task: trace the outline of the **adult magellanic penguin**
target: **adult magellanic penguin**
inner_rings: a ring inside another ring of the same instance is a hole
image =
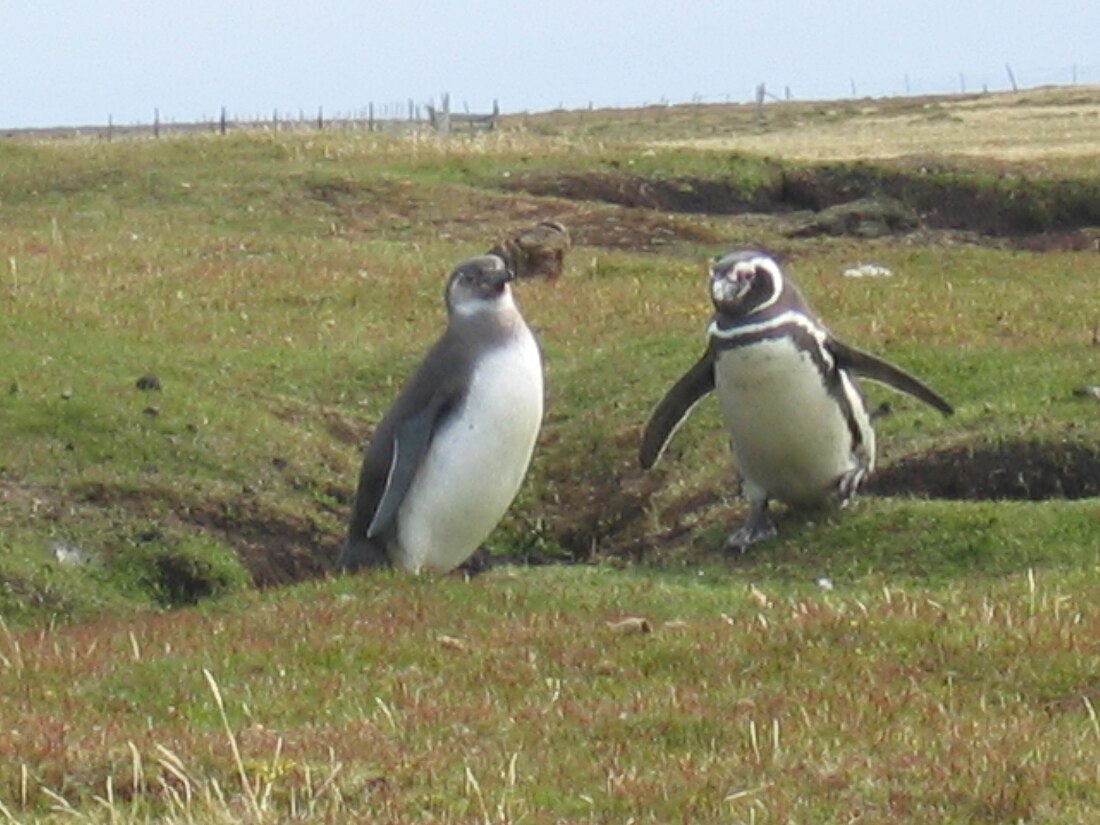
[[[346,542],[337,564],[345,570],[391,565],[411,572],[451,570],[470,557],[501,519],[525,478],[543,415],[543,373],[539,346],[515,304],[509,284],[514,275],[499,256],[490,254],[466,260],[451,273],[445,290],[449,324],[376,429],[364,459]]]
[[[785,278],[778,263],[766,253],[750,250],[731,253],[715,261],[710,270],[709,289],[715,313],[708,327],[709,341],[703,356],[678,380],[653,411],[644,433],[640,453],[641,466],[648,469],[655,463],[675,428],[702,397],[715,390],[750,513],[747,521],[727,538],[726,548],[740,550],[775,535],[776,529],[767,509],[772,498],[797,506],[845,505],[874,466],[875,440],[870,415],[856,379],[868,378],[913,396],[950,416],[953,406],[918,379],[886,361],[838,341],[812,313],[795,285]]]

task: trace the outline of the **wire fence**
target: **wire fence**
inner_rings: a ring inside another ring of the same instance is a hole
[[[106,139],[206,133],[226,133],[243,130],[296,131],[333,129],[381,132],[492,130],[497,127],[502,112],[496,100],[490,113],[471,113],[465,104],[462,111],[452,111],[448,93],[443,95],[438,104],[408,100],[371,103],[357,110],[328,114],[320,105],[315,111],[274,111],[269,114],[236,114],[222,107],[217,115],[182,122],[162,117],[159,109],[154,109],[150,122],[117,124],[109,114],[105,124],[69,127],[10,129],[0,131],[1,137],[55,138],[88,136]],[[1017,72],[1010,63],[1000,71],[927,76],[906,74],[891,81],[850,79],[846,88],[831,89],[823,87],[804,89],[789,84],[760,82],[754,86],[721,93],[695,93],[684,99],[643,99],[599,108],[629,108],[658,105],[755,103],[758,107],[776,101],[834,100],[867,97],[910,97],[959,93],[970,94],[1015,91],[1051,86],[1068,87],[1100,84],[1100,64],[1076,64],[1058,67],[1027,67]],[[586,108],[597,108],[591,101]]]
[[[377,104],[372,102],[356,111],[327,114],[322,106],[311,112],[299,109],[296,113],[276,110],[268,115],[242,115],[232,113],[224,106],[216,116],[205,116],[195,120],[179,121],[163,118],[159,109],[154,108],[150,122],[119,124],[109,114],[105,124],[74,127],[53,127],[0,130],[0,137],[44,138],[93,137],[104,139],[169,136],[207,133],[224,134],[241,130],[292,131],[353,130],[373,132],[405,132],[423,130],[438,132],[493,130],[497,127],[500,116],[500,106],[495,100],[491,113],[470,113],[465,105],[462,111],[451,111],[450,96],[444,93],[438,105],[410,100]]]

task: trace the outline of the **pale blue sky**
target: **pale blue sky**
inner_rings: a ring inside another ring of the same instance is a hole
[[[369,103],[400,108],[409,98],[422,105],[450,91],[453,108],[487,111],[495,98],[507,112],[668,102],[751,100],[756,83],[800,99],[848,97],[854,87],[861,97],[911,93],[1008,88],[1007,62],[1022,87],[1073,81],[1100,84],[1100,2],[1096,0],[822,0],[715,2],[684,0],[558,0],[554,3],[493,0],[418,2],[403,0],[237,2],[226,0],[3,0],[0,33],[0,128],[43,126],[149,122],[156,107],[164,120],[184,121],[215,117],[223,105],[236,116],[315,115],[319,106],[330,116],[363,112]]]

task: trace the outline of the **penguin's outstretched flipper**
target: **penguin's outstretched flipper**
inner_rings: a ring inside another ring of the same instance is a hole
[[[890,386],[894,389],[912,396],[938,410],[945,415],[952,415],[954,411],[953,406],[928,386],[914,376],[902,369],[874,355],[846,344],[834,338],[830,338],[826,346],[835,359],[838,367],[849,371],[860,377]]]
[[[704,354],[673,386],[655,408],[645,428],[639,455],[641,466],[645,469],[651,468],[656,462],[674,431],[691,410],[705,395],[714,390],[715,386],[713,351],[709,348]]]

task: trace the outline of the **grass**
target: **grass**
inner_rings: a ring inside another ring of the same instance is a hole
[[[5,695],[23,714],[20,750],[35,758],[24,781],[24,765],[10,764],[4,775],[9,800],[57,806],[38,782],[95,816],[95,796],[125,800],[133,822],[160,816],[275,821],[306,809],[319,822],[351,816],[375,821],[613,821],[630,818],[760,821],[824,821],[860,814],[869,821],[1078,821],[1096,806],[1095,763],[1100,742],[1091,703],[1096,699],[1095,586],[1083,575],[1049,586],[1041,574],[1018,574],[981,585],[945,584],[933,594],[885,585],[824,591],[814,585],[733,584],[721,571],[671,573],[575,568],[492,575],[471,583],[390,577],[297,586],[238,608],[162,616],[95,628],[72,628],[6,643]],[[62,722],[80,705],[95,707],[112,723],[101,732]],[[37,676],[33,692],[25,688],[28,670]]]
[[[818,158],[844,160],[851,126],[872,121],[889,171],[925,126],[959,128],[982,157],[949,159],[966,183],[1002,193],[1007,179],[1047,217],[1096,180],[1095,152],[1044,143],[1051,126],[1033,113],[1091,124],[1093,93],[775,106],[737,152],[682,143],[747,112],[723,106],[535,115],[496,134],[444,139],[348,133],[200,136],[153,141],[0,143],[0,444],[0,818],[14,822],[666,822],[1092,822],[1100,808],[1100,649],[1100,514],[1095,403],[1071,391],[1100,381],[1092,338],[1100,313],[1089,244],[1051,243],[1045,252],[942,230],[901,239],[793,238],[785,215],[687,213],[596,198],[607,186],[721,181],[742,195],[788,172],[815,172],[793,145],[813,123]],[[523,283],[517,297],[545,347],[549,395],[544,431],[521,496],[489,542],[495,552],[582,563],[500,568],[478,578],[330,577],[364,440],[442,323],[441,284],[448,267],[516,228],[540,219],[563,220],[578,242],[559,284]],[[653,403],[703,348],[705,259],[742,244],[775,248],[835,333],[916,371],[958,406],[950,420],[872,387],[895,411],[878,424],[881,476],[900,473],[904,495],[866,494],[839,515],[780,513],[780,539],[742,558],[716,551],[741,514],[714,403],[701,404],[652,474],[636,467],[638,432]],[[927,497],[927,481],[968,470],[954,455],[984,456],[968,477],[971,498]],[[996,149],[1001,125],[1033,124],[1020,152]],[[842,278],[856,262],[889,266],[893,278]],[[531,194],[527,181],[569,179],[582,190]],[[1033,499],[992,500],[1016,475]],[[1058,492],[1072,482],[1085,492],[1070,501]]]

